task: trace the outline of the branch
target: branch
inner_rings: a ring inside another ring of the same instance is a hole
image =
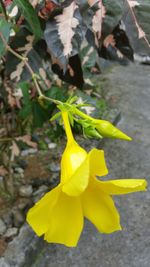
[[[14,139],[10,137],[11,138],[7,137],[5,138],[0,138],[0,144],[2,142],[6,142],[11,141]]]

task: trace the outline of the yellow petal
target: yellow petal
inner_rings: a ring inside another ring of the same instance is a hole
[[[76,246],[80,236],[83,226],[83,216],[81,206],[80,199],[75,197],[70,197],[61,192],[61,194],[58,201],[50,215],[49,222],[49,226],[48,230],[45,235],[45,240],[52,243],[58,243],[63,244],[67,246],[72,247]]]
[[[69,180],[63,185],[62,190],[64,192],[68,195],[71,196],[78,196],[85,190],[88,185],[90,173],[89,166],[89,158],[88,156],[85,160],[76,171]]]
[[[104,176],[108,174],[108,169],[107,169],[105,160],[104,156],[104,152],[103,150],[99,150],[95,148],[91,150],[89,154],[90,162],[90,172],[91,176],[95,176],[96,175],[100,176]]]
[[[107,193],[111,195],[115,195],[126,194],[139,191],[145,191],[146,189],[147,183],[145,179],[122,179],[120,180],[103,181],[99,181],[101,189]]]
[[[88,185],[90,175],[91,176],[99,175],[100,176],[107,175],[108,171],[106,165],[104,156],[104,152],[103,150],[99,150],[94,148],[94,149],[91,150],[84,161],[72,176],[64,185],[62,188],[62,191],[71,196],[79,196],[86,188]]]
[[[58,185],[56,188],[49,192],[29,210],[27,214],[27,221],[29,224],[31,226],[38,236],[40,236],[46,232],[49,226],[49,220],[48,218],[51,211],[55,205],[59,196],[61,189],[60,185],[59,187]]]
[[[68,144],[67,144],[66,148],[62,156],[61,165],[61,182],[63,183],[70,179],[70,178],[75,172],[85,159],[87,155],[86,151],[81,147],[74,141]]]
[[[111,197],[102,191],[101,190],[97,181],[92,180],[87,189],[81,196],[82,204],[83,208],[83,212],[85,216],[88,219],[93,223],[100,232],[105,233],[111,233],[118,230],[121,230],[119,213],[118,212]]]

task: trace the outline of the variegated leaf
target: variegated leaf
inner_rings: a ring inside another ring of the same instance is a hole
[[[148,0],[143,1],[143,0],[134,1],[130,0],[126,0],[126,12],[124,18],[123,16],[123,20],[125,27],[126,32],[129,38],[131,44],[135,52],[135,53],[142,54],[150,55],[150,28],[149,23],[150,5],[150,1]]]
[[[75,17],[74,16],[75,11],[78,7],[74,1],[69,5],[69,6],[63,9],[63,13],[62,14],[55,17],[55,19],[57,23],[58,29],[58,33],[60,37],[60,39],[64,47],[63,52],[64,56],[68,56],[71,55],[72,49],[72,39],[75,34],[75,29],[79,24],[79,20]]]
[[[49,20],[46,24],[46,29],[44,33],[45,39],[50,53],[52,57],[52,58],[56,59],[60,67],[64,72],[67,70],[67,66],[69,57],[73,56],[77,54],[78,54],[84,35],[82,18],[80,13],[79,11],[79,7],[73,0],[70,4],[63,9],[62,14],[60,14]]]
[[[139,3],[139,2],[132,0],[128,0],[128,2],[131,8],[137,6],[141,5]]]
[[[95,38],[95,43],[97,46],[98,48],[99,44],[98,41],[100,40],[102,31],[102,23],[103,19],[105,16],[106,11],[104,6],[102,2],[102,0],[99,0],[97,4],[98,4],[98,9],[95,14],[92,21],[92,27],[94,32]]]
[[[29,53],[32,49],[33,45],[34,37],[33,35],[29,35],[29,37],[28,35],[26,39],[27,41],[27,42],[25,46],[18,48],[18,52],[19,52],[25,57],[27,57]],[[17,82],[20,81],[21,76],[25,66],[25,62],[23,61],[22,61],[16,66],[16,70],[11,73],[10,78],[13,79],[11,80],[16,79]]]

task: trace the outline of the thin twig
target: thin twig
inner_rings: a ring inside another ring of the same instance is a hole
[[[5,137],[7,138],[0,138],[0,142],[7,142],[13,140],[13,138]]]
[[[42,94],[43,95],[39,96],[39,100],[45,100],[51,102],[52,102],[57,105],[60,105],[64,103],[58,100],[54,99],[53,99],[49,97],[46,97],[46,96]]]

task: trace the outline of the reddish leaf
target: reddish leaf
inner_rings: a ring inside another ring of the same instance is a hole
[[[20,153],[20,150],[18,146],[15,141],[12,141],[12,146],[10,147],[11,149],[11,161],[13,161],[15,157],[16,155],[17,157]]]
[[[115,47],[116,42],[115,41],[113,34],[108,35],[106,38],[105,37],[103,44],[105,48],[106,46],[106,48],[110,45],[113,47]]]
[[[4,166],[0,166],[0,176],[4,176],[3,177],[7,175],[8,173],[8,172]]]
[[[29,135],[24,135],[26,136],[18,137],[15,139],[18,141],[22,141],[28,145],[29,146],[35,148],[37,148],[37,143],[36,143],[32,141],[31,140],[31,136]]]

